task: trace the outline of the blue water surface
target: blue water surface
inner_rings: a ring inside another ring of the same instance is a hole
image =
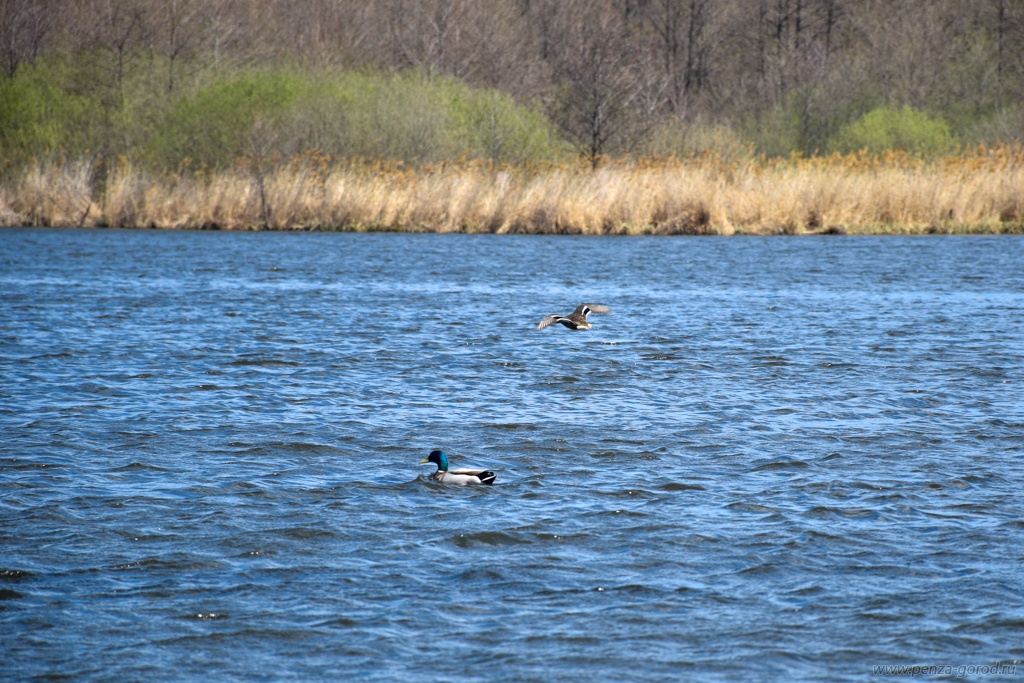
[[[3,680],[450,681],[878,680],[879,665],[1002,666],[988,681],[1024,675],[1024,502],[1024,238],[1013,236],[685,238],[3,230],[0,237],[0,669]],[[433,448],[443,448],[456,466],[486,466],[499,474],[494,487],[454,488],[434,484],[419,461]],[[581,301],[611,306],[587,332],[533,328],[546,314],[570,312]]]

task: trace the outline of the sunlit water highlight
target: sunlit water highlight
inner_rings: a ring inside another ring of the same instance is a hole
[[[235,234],[0,230],[0,677],[10,680],[743,680],[869,680],[882,664],[981,665],[1024,658],[1022,455],[1024,450],[1024,239],[1019,237],[601,238],[371,234]],[[495,487],[453,490],[431,483],[419,461],[433,448],[445,448],[455,465],[484,465],[499,472]],[[583,300],[612,306],[590,332],[532,328],[543,315],[568,312]]]

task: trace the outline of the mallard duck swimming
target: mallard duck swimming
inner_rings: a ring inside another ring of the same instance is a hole
[[[537,325],[536,329],[541,330],[555,323],[560,323],[570,329],[575,330],[588,330],[592,328],[592,324],[588,320],[587,316],[591,313],[607,313],[612,312],[610,308],[606,306],[598,304],[580,304],[569,316],[553,315],[549,315],[542,319]]]
[[[441,450],[433,450],[428,457],[422,460],[419,464],[433,463],[437,464],[438,469],[432,476],[434,480],[440,483],[457,485],[480,484],[492,485],[496,477],[495,473],[489,470],[463,468],[450,470],[447,456]]]

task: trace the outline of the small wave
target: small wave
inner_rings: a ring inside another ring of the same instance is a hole
[[[646,354],[641,356],[641,360],[658,362],[663,361],[675,361],[682,360],[684,357],[678,354],[654,353],[656,354]]]
[[[486,531],[464,534],[457,534],[450,539],[453,544],[461,548],[468,548],[484,546],[506,546],[523,545],[531,543],[531,540],[520,535],[498,531]]]
[[[727,505],[728,508],[739,511],[748,512],[770,513],[775,514],[780,512],[779,509],[758,504],[741,502],[736,501]]]
[[[876,483],[857,481],[848,483],[851,488],[872,491],[885,491],[887,487]]]
[[[769,355],[765,356],[757,356],[753,360],[758,361],[760,365],[768,367],[780,367],[787,366],[791,364],[789,360],[782,356],[774,355]]]
[[[230,618],[229,614],[221,612],[212,612],[202,612],[185,614],[180,618],[188,620],[205,621],[221,620]]]
[[[270,535],[274,535],[294,540],[309,540],[330,538],[334,538],[338,535],[333,532],[320,528],[299,526],[301,527],[290,527],[268,530],[265,534]]]
[[[515,431],[521,430],[528,431],[534,431],[539,429],[538,425],[531,423],[485,423],[482,425],[486,428],[502,430]]]
[[[493,569],[487,568],[472,568],[463,572],[458,576],[458,580],[464,582],[484,582],[482,583],[501,581],[505,578],[501,573]]]
[[[138,471],[161,472],[167,472],[172,471],[167,469],[138,462],[133,462],[114,469],[111,472],[129,472]]]
[[[892,611],[869,610],[860,612],[855,615],[860,618],[876,621],[900,621],[906,618],[902,612]]]
[[[877,512],[872,510],[861,508],[844,508],[820,505],[811,508],[804,513],[805,516],[813,518],[832,519],[837,517],[854,518],[876,518],[879,516]]]
[[[689,484],[681,482],[669,482],[658,487],[659,490],[672,492],[673,491],[706,491],[707,489],[703,485],[695,484]]]
[[[297,367],[301,364],[297,362],[270,358],[256,358],[254,359],[239,359],[231,362],[227,365],[234,366],[249,366],[272,367]]]
[[[651,517],[648,513],[634,510],[618,509],[613,509],[611,510],[604,510],[594,513],[596,516],[620,516],[624,517],[647,518]]]
[[[630,595],[640,595],[659,594],[664,592],[656,588],[642,584],[632,583],[610,586],[603,586],[595,587],[594,591],[603,592],[611,592],[622,593]]]
[[[0,471],[7,469],[19,471],[34,470],[45,470],[66,467],[66,464],[62,463],[24,463],[8,464],[0,464]]]
[[[284,450],[299,453],[307,453],[321,455],[333,455],[331,454],[343,455],[348,452],[331,445],[312,442],[302,442],[304,441],[286,442],[275,442],[268,445],[273,448],[280,448]]]
[[[785,592],[785,595],[790,596],[801,596],[799,597],[818,595],[825,593],[826,589],[822,586],[818,584],[808,584],[801,586]]]
[[[611,491],[597,491],[598,494],[609,497],[616,498],[642,498],[651,499],[660,497],[653,492],[637,488],[630,488],[632,489],[627,489]]]
[[[59,360],[73,358],[74,354],[70,352],[60,352],[58,353],[50,353],[31,356],[23,360],[22,362],[28,362],[40,360],[52,360],[56,359]]]
[[[801,460],[781,460],[765,463],[754,467],[752,471],[756,472],[777,470],[806,469],[810,467],[808,463]]]
[[[169,557],[160,557],[148,558],[135,562],[116,564],[109,568],[114,571],[163,570],[180,570],[184,571],[201,570],[220,570],[225,568],[226,564],[220,560],[203,559],[182,555],[173,555]]]

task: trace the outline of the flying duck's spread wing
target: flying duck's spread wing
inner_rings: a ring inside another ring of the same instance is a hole
[[[562,316],[556,315],[549,315],[544,318],[538,322],[536,329],[541,330],[557,322]]]

